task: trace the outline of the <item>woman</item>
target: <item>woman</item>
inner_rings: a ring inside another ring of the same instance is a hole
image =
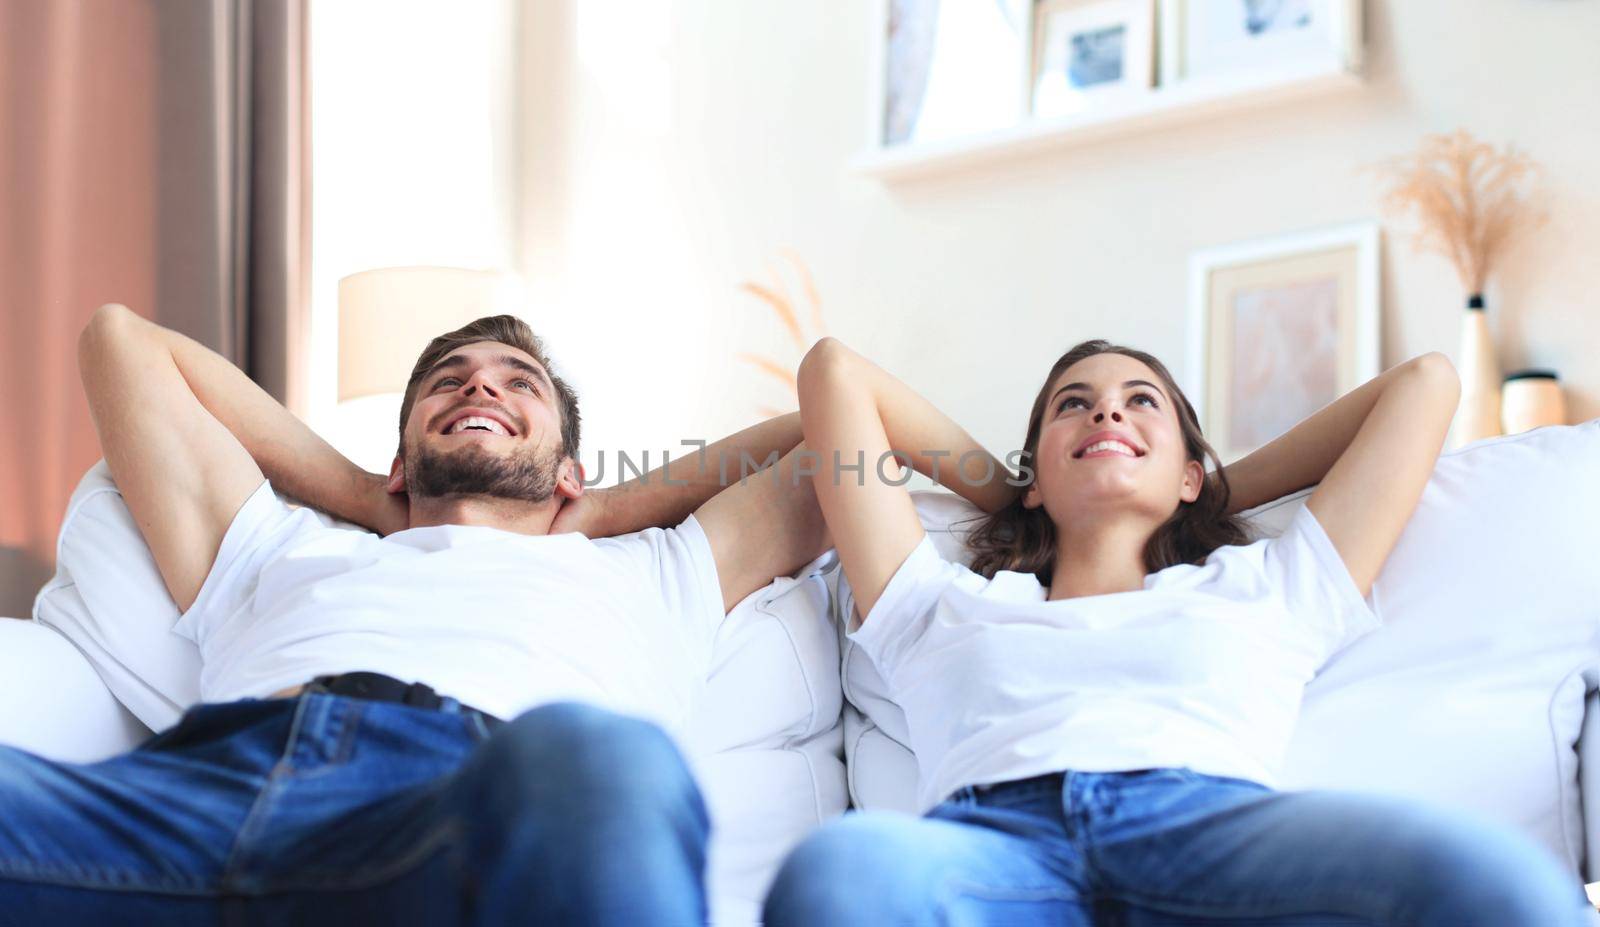
[[[768,923],[1332,924],[1553,925],[1589,923],[1579,884],[1522,835],[1451,812],[1376,796],[1330,792],[1279,793],[1271,788],[1295,721],[1304,685],[1332,655],[1377,624],[1368,591],[1422,495],[1458,401],[1460,384],[1447,358],[1429,353],[1386,371],[1222,473],[1189,404],[1164,366],[1149,354],[1099,341],[1082,343],[1057,360],[1031,409],[1024,452],[1032,477],[1020,495],[998,462],[923,398],[835,340],[813,348],[798,374],[806,445],[838,468],[813,482],[856,603],[849,634],[874,661],[903,711],[920,770],[922,819],[885,813],[854,814],[821,829],[787,860],[766,902]],[[908,492],[876,466],[890,451],[990,513],[972,536],[973,568],[942,561],[921,527]],[[1313,483],[1320,484],[1280,538],[1250,543],[1234,513]]]

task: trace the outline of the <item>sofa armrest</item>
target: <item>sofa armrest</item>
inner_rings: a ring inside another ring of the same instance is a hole
[[[1580,733],[1578,774],[1584,827],[1585,846],[1583,872],[1586,883],[1600,881],[1600,691],[1593,687],[1594,680],[1589,680],[1591,684],[1586,696],[1584,718]]]
[[[0,617],[0,744],[15,746],[52,759],[74,762],[92,762],[127,751],[150,736],[151,732],[118,702],[83,655],[61,634],[37,621]]]

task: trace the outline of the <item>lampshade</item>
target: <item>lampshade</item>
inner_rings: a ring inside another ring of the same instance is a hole
[[[338,401],[384,393],[402,393],[417,357],[432,339],[486,315],[517,314],[522,309],[520,280],[511,272],[445,267],[415,266],[374,269],[346,276],[338,283]]]

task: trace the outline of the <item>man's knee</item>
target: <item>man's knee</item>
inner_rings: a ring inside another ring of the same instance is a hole
[[[563,702],[542,706],[524,713],[497,730],[482,747],[484,764],[530,790],[575,801],[631,805],[664,802],[675,803],[698,797],[691,773],[673,740],[658,725],[580,703]]]
[[[468,821],[469,852],[478,853],[489,908],[509,910],[522,903],[545,905],[552,921],[580,919],[595,912],[633,905],[639,910],[702,910],[704,901],[702,884],[709,825],[706,810],[692,777],[671,738],[655,725],[582,704],[556,703],[528,711],[494,731],[469,760],[454,788],[459,814]],[[702,915],[686,915],[686,920],[704,920]]]

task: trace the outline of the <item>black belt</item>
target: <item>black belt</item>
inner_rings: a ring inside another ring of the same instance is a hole
[[[307,690],[371,700],[393,702],[429,709],[438,709],[444,705],[444,698],[424,683],[406,683],[382,674],[371,672],[353,672],[336,675],[318,676],[307,686]],[[504,723],[500,718],[458,702],[461,714],[480,718],[488,730]]]

